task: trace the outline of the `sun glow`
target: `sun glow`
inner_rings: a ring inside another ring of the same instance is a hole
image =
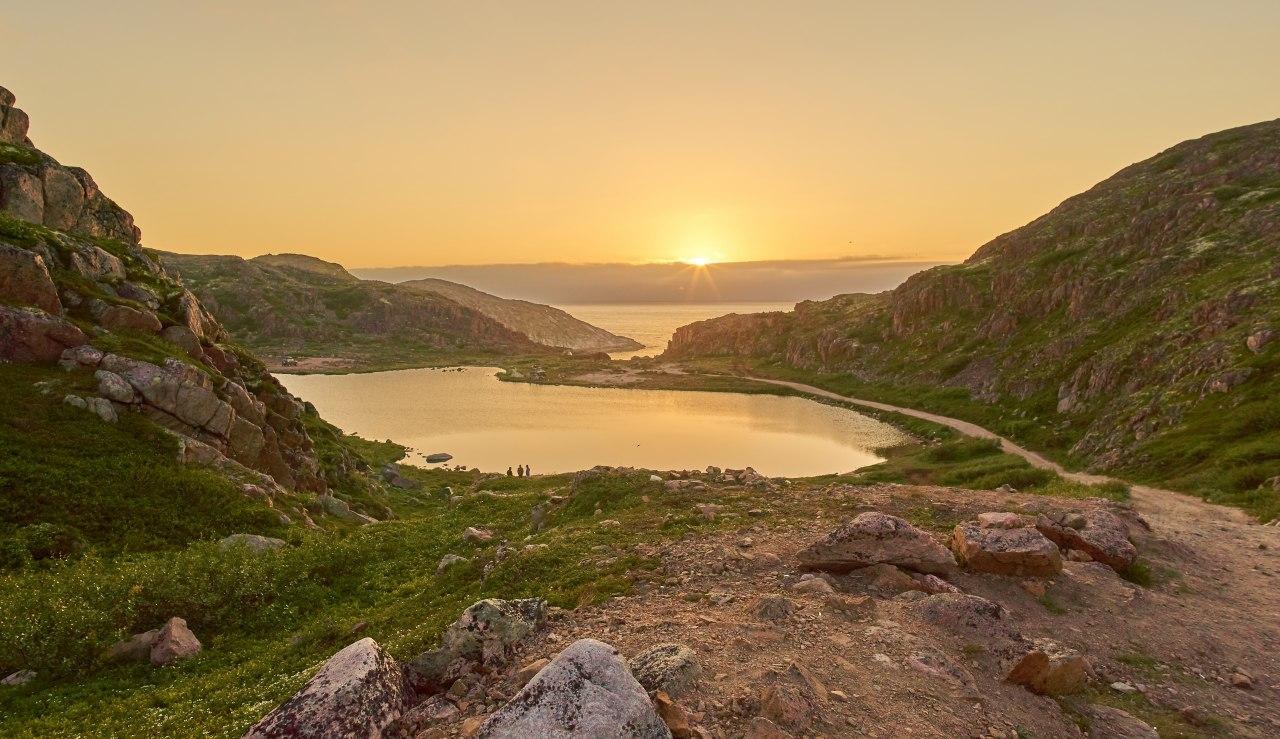
[[[697,256],[691,257],[682,260],[683,263],[691,266],[704,267],[714,263],[714,260],[708,257],[702,256]]]

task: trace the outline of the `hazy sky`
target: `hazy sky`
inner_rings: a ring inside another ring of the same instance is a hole
[[[1188,137],[1280,116],[1280,2],[1269,0],[1060,2],[713,2],[420,2],[8,1],[0,15],[0,79],[32,116],[34,142],[66,163],[82,165],[139,220],[147,245],[176,251],[251,254],[297,250],[352,266],[541,261],[659,261],[701,256],[730,260],[886,255],[954,260],[1121,168]]]

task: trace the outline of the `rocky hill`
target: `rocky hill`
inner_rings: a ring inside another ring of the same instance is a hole
[[[472,308],[435,294],[407,290],[393,284],[357,279],[340,266],[300,254],[266,255],[246,260],[236,256],[199,256],[165,253],[161,260],[182,277],[239,342],[277,361],[286,356],[329,357],[361,368],[382,363],[460,354],[490,355],[547,353],[552,350]]]
[[[139,531],[158,531],[157,536],[175,544],[175,528],[197,537],[228,532],[224,512],[250,504],[275,525],[318,518],[326,506],[346,514],[346,504],[329,493],[338,486],[353,492],[364,463],[337,441],[339,435],[274,379],[255,356],[227,342],[227,333],[205,306],[140,243],[141,233],[130,214],[105,195],[83,169],[65,166],[35,147],[27,134],[27,118],[8,91],[0,89],[0,346],[0,373],[6,392],[6,409],[0,427],[5,443],[5,462],[0,474],[0,561],[21,564],[32,536],[84,542],[124,541]],[[135,537],[129,547],[146,549],[154,542]],[[115,440],[114,453],[98,449],[102,439]],[[219,475],[183,471],[182,467],[216,469]],[[184,526],[181,518],[218,524]]]
[[[455,282],[433,278],[398,283],[403,287],[440,295],[460,304],[473,308],[542,344],[567,348],[579,352],[603,352],[637,350],[643,348],[642,344],[630,338],[619,336],[575,318],[563,310],[550,306],[527,301],[502,298]]]
[[[982,245],[965,263],[922,271],[893,291],[799,304],[793,312],[719,318],[682,327],[673,337],[666,358],[726,355],[749,359],[776,371],[802,373],[870,395],[880,395],[990,423],[1005,433],[1098,468],[1123,470],[1275,513],[1280,476],[1280,419],[1273,401],[1280,386],[1280,198],[1280,121],[1269,121],[1188,141],[1125,169],[1032,222]]]

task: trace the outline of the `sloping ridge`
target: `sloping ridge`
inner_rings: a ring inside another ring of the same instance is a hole
[[[424,292],[433,293],[480,311],[510,328],[526,335],[539,343],[571,349],[575,351],[623,351],[641,349],[643,345],[632,339],[615,334],[575,318],[567,312],[552,306],[521,300],[503,298],[457,283],[436,278],[427,278],[398,283],[403,287]]]
[[[919,272],[893,291],[802,303],[793,312],[716,318],[678,329],[665,355],[668,359],[722,354],[749,357],[808,372],[846,376],[860,384],[919,389],[921,399],[938,387],[962,389],[977,403],[1000,407],[1001,432],[1103,469],[1144,469],[1153,480],[1174,481],[1206,493],[1275,499],[1280,471],[1280,418],[1272,401],[1280,385],[1280,199],[1280,121],[1268,121],[1190,140],[1125,169],[1025,226],[993,239],[963,263]],[[1226,475],[1209,457],[1242,454]]]
[[[479,311],[436,294],[407,290],[393,284],[357,279],[339,265],[300,254],[266,255],[245,260],[239,257],[173,254],[165,253],[162,260],[178,272],[238,340],[267,355],[329,355],[357,360],[389,353],[399,358],[411,352],[511,354],[549,353],[550,349]]]

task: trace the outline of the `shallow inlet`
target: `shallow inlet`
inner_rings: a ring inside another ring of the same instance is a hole
[[[602,465],[659,469],[699,469],[711,465],[732,468],[753,467],[763,475],[796,477],[848,471],[883,461],[873,451],[905,439],[899,430],[862,414],[800,398],[724,393],[536,385],[497,381],[495,368],[420,369],[349,375],[279,375],[287,390],[314,404],[324,417],[350,433],[377,440],[390,439],[417,450],[405,461],[428,468],[421,455],[444,451],[454,456],[449,463],[499,473],[511,466],[529,464],[535,474],[574,471]]]

